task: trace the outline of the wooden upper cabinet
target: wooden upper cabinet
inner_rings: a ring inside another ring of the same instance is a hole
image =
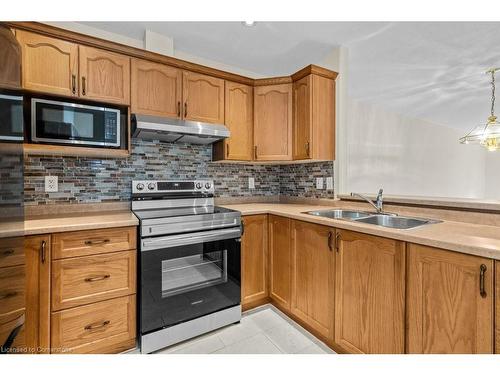
[[[312,119],[312,76],[309,75],[293,83],[293,159],[311,159]]]
[[[305,159],[324,160],[334,160],[335,156],[335,80],[312,74],[294,82],[293,91],[294,106],[293,127],[293,158],[297,160]]]
[[[270,296],[272,300],[286,310],[290,310],[291,284],[291,243],[290,239],[291,229],[291,219],[273,215],[269,215],[269,260],[270,268],[269,272],[270,290]]]
[[[494,299],[494,260],[418,245],[410,244],[409,249],[407,292],[407,345],[409,353],[452,353],[459,354],[482,353],[493,353],[494,331],[493,303]]]
[[[252,215],[241,218],[244,226],[244,232],[242,236],[241,256],[242,294],[242,305],[261,300],[268,297],[267,273],[268,263],[268,225],[267,215]]]
[[[90,47],[83,46],[79,46],[80,91],[80,96],[84,98],[112,103],[128,105],[130,102],[130,57]]]
[[[254,87],[254,160],[292,160],[292,84],[279,84],[281,85],[260,86]]]
[[[78,45],[73,43],[28,32],[17,30],[16,35],[22,49],[22,85],[24,89],[59,95],[70,96],[78,96]]]
[[[132,59],[131,66],[131,112],[149,115],[177,118],[181,118],[182,94],[182,71],[178,69],[161,64],[149,62],[145,60],[136,59]]]
[[[348,353],[362,353],[401,354],[405,352],[405,246],[404,242],[343,230],[337,230],[336,245],[335,319],[335,344]]]
[[[332,243],[334,235],[334,229],[330,227],[298,221],[293,221],[291,226],[292,240],[291,252],[292,260],[291,310],[293,314],[330,342],[333,340],[334,304],[334,257]]]
[[[183,118],[187,120],[204,122],[220,124],[224,124],[224,80],[222,79],[191,72],[183,71]]]
[[[224,159],[231,160],[252,160],[253,154],[253,87],[228,81],[225,82],[225,122],[230,131],[230,138],[225,140]]]
[[[0,25],[0,88],[6,88],[19,89],[21,86],[21,48],[13,32],[10,28]]]

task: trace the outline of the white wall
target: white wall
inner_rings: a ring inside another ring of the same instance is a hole
[[[486,157],[485,180],[485,199],[491,199],[500,200],[500,152],[490,152],[486,151]]]
[[[381,109],[373,105],[350,99],[347,106],[347,156],[345,162],[347,171],[345,184],[347,191],[341,191],[344,193],[352,191],[374,193],[382,186],[386,194],[443,197],[485,198],[485,161],[486,151],[480,148],[458,144],[458,140],[462,133],[458,130],[416,119],[408,118]]]

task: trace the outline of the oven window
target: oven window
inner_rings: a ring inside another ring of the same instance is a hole
[[[223,250],[167,260],[162,261],[162,298],[169,297],[181,293],[222,283],[227,281],[227,250]]]

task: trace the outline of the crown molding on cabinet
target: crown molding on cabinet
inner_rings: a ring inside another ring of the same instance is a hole
[[[187,70],[227,80],[252,86],[259,86],[291,83],[300,79],[310,74],[315,74],[327,78],[335,80],[338,73],[322,67],[312,64],[307,66],[290,76],[274,77],[259,79],[254,79],[236,74],[167,56],[137,48],[79,33],[63,29],[53,26],[37,22],[0,22],[0,24],[16,29],[34,32],[39,34],[85,45],[127,55],[131,57],[144,59],[154,62],[160,63]]]

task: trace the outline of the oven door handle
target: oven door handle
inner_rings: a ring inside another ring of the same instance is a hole
[[[143,239],[141,242],[141,251],[148,251],[192,244],[209,242],[227,239],[240,238],[241,236],[241,230],[238,226],[237,228],[218,230],[204,232],[190,233],[179,235],[167,236],[148,239]]]

